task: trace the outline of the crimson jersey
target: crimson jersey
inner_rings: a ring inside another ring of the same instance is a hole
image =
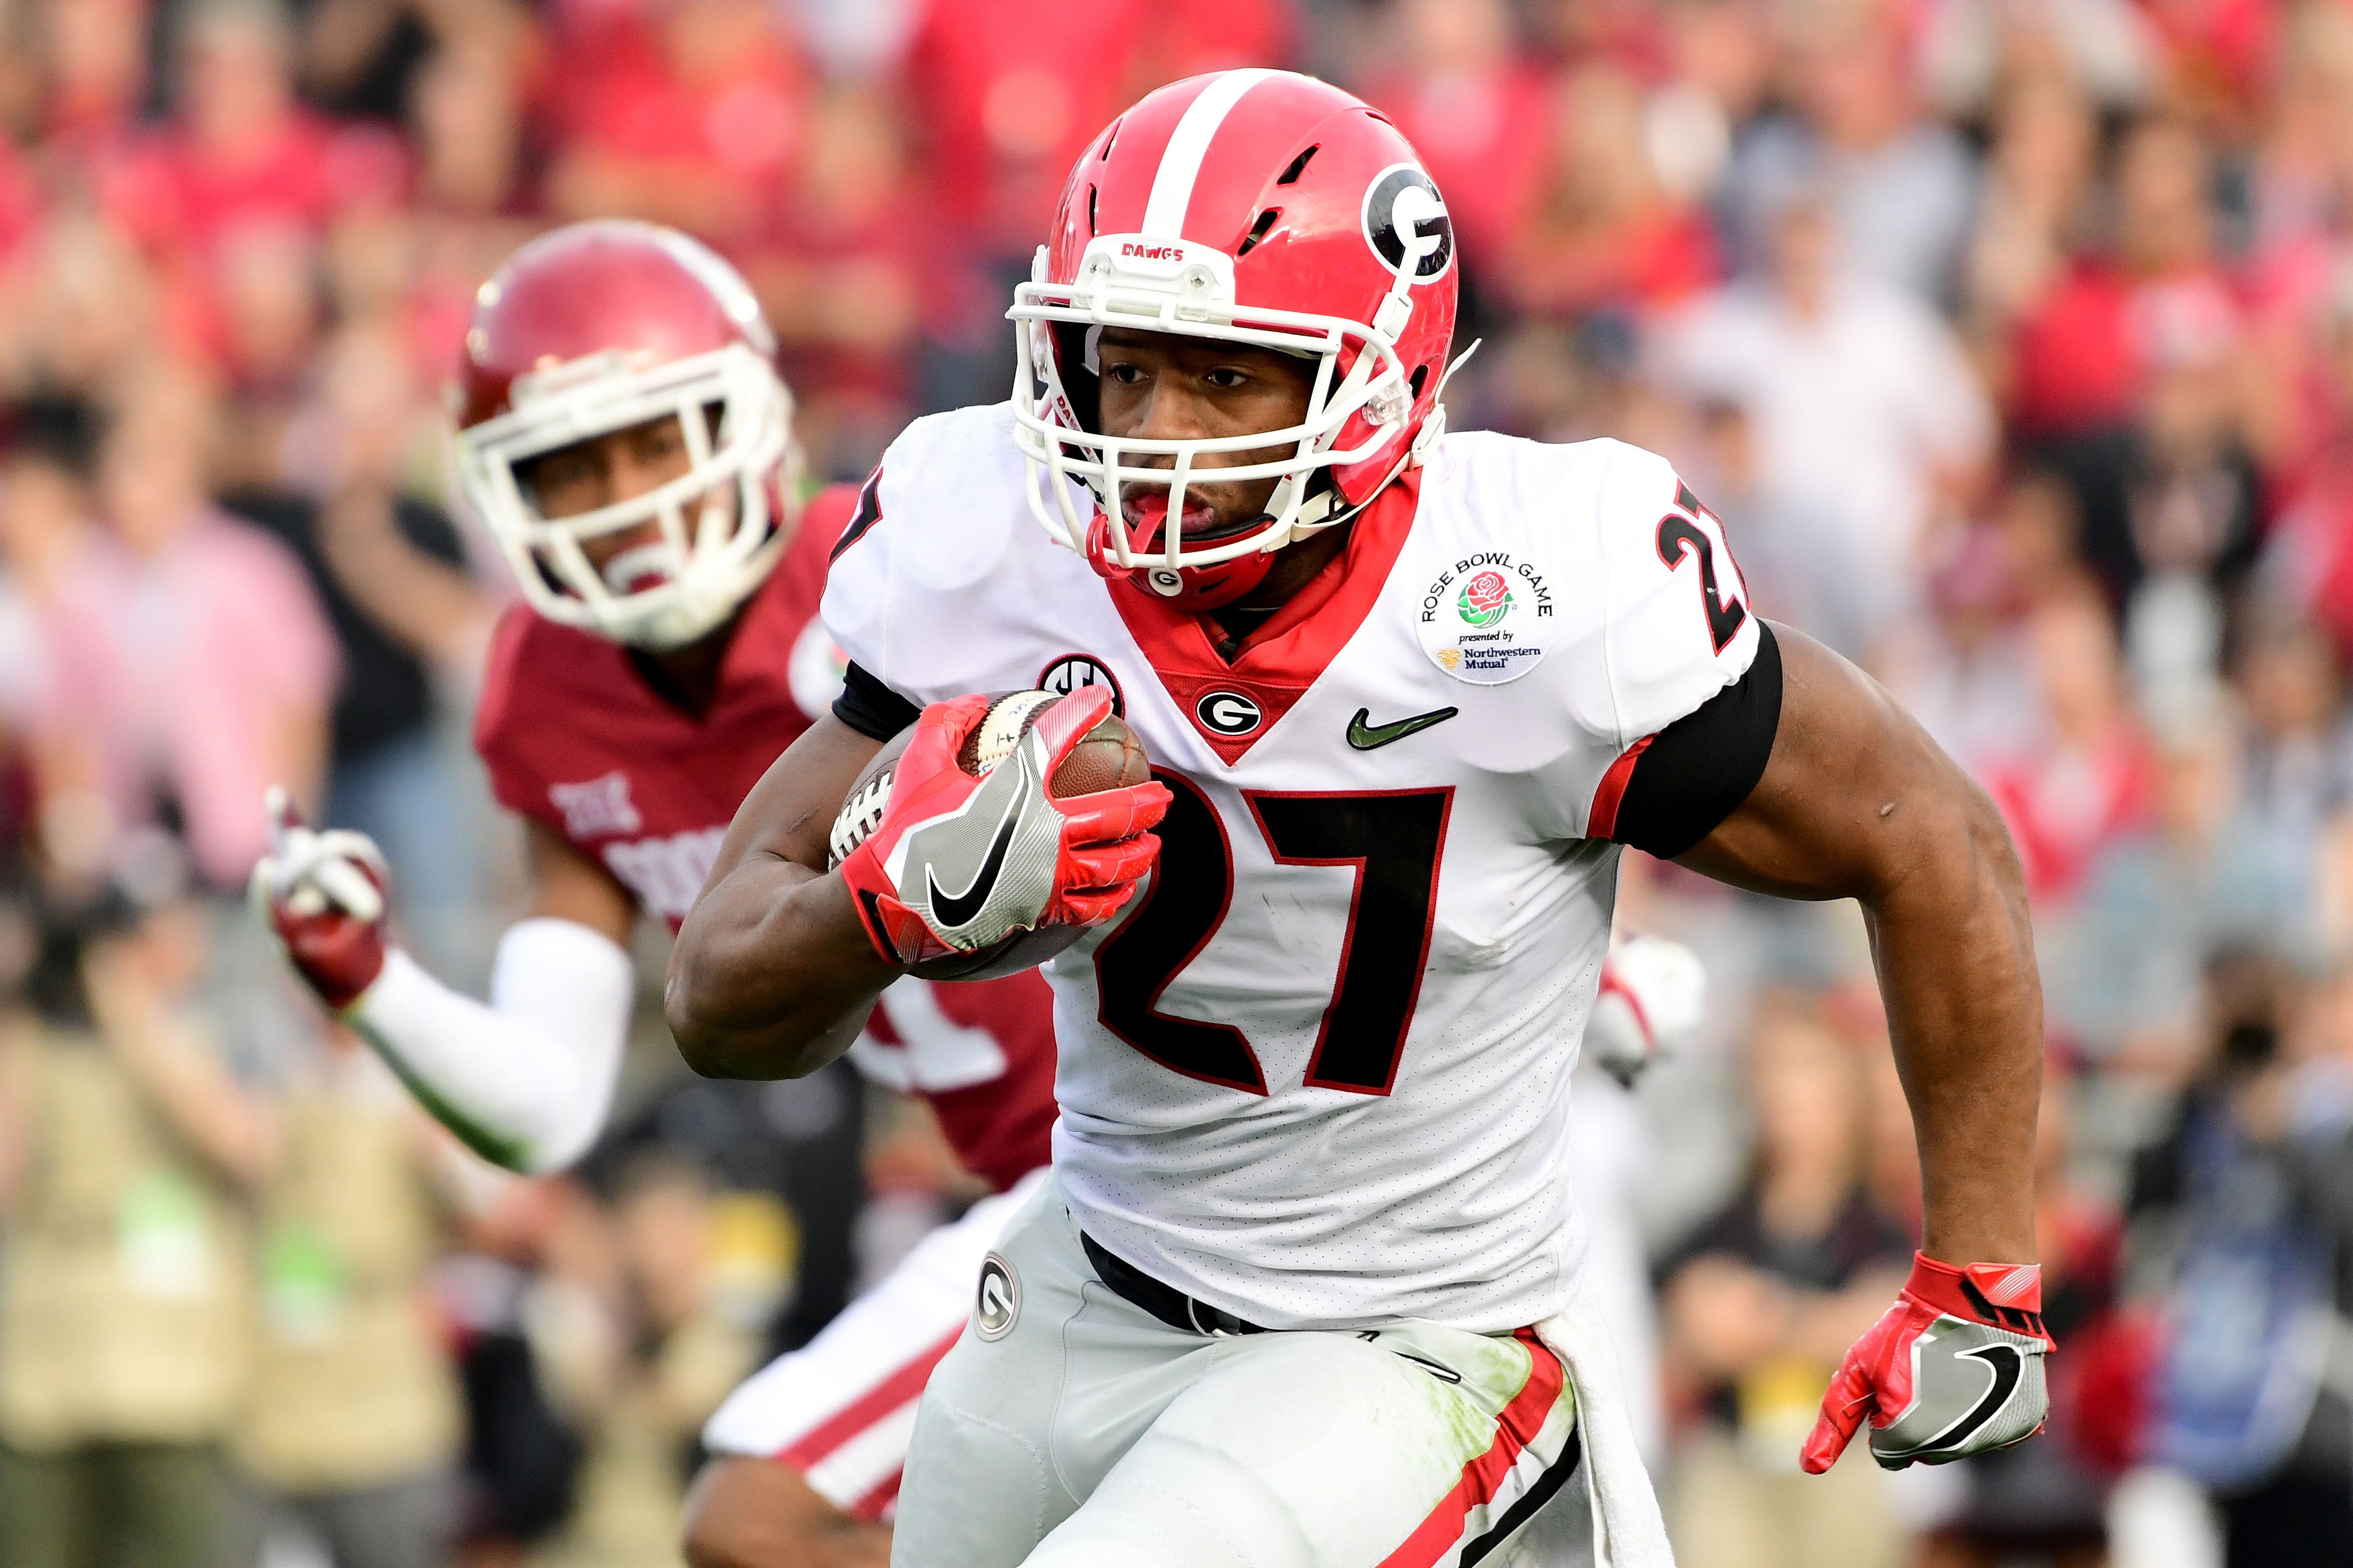
[[[777,755],[828,709],[841,684],[842,658],[817,616],[830,548],[860,505],[857,489],[837,486],[811,500],[788,552],[744,609],[709,711],[698,720],[666,702],[639,674],[626,647],[513,606],[494,632],[474,739],[498,800],[609,870],[643,907],[677,930],[699,892],[738,805]],[[852,1056],[870,1077],[931,1100],[955,1151],[967,1167],[1002,1188],[1048,1161],[1055,1063],[1049,989],[1037,973],[936,987],[910,978],[892,986]]]

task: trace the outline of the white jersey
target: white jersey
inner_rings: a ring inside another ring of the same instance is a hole
[[[1329,596],[1303,615],[1321,580],[1228,665],[1201,626],[1051,541],[1030,518],[1008,405],[920,419],[884,455],[878,520],[839,545],[821,613],[848,657],[912,702],[970,693],[1104,682],[1175,796],[1154,881],[1125,913],[1050,964],[1059,1051],[1054,1168],[1075,1219],[1111,1252],[1200,1300],[1271,1328],[1354,1328],[1413,1317],[1486,1333],[1533,1324],[1561,1311],[1582,1265],[1585,1240],[1567,1182],[1570,1076],[1610,930],[1619,849],[1602,839],[1642,743],[1745,673],[1758,639],[1720,529],[1660,458],[1611,440],[1555,447],[1485,434],[1448,435],[1419,470],[1358,518]]]

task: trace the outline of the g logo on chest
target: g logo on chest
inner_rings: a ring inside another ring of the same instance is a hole
[[[1203,695],[1195,705],[1195,716],[1204,729],[1218,736],[1232,738],[1251,734],[1263,721],[1262,710],[1253,699],[1244,694],[1229,690],[1215,690]]]

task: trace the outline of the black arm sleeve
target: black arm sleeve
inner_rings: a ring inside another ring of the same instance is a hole
[[[1747,673],[1694,711],[1658,732],[1637,759],[1618,809],[1611,837],[1664,859],[1689,850],[1743,803],[1764,773],[1778,729],[1783,696],[1783,672],[1778,643],[1769,626],[1758,620],[1759,647]]]
[[[848,664],[843,689],[833,704],[833,712],[843,723],[871,739],[886,742],[916,721],[922,708],[903,697],[854,662]]]

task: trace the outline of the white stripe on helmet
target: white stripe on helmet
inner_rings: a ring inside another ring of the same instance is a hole
[[[1195,98],[1179,119],[1157,168],[1139,233],[1158,237],[1179,238],[1199,168],[1221,122],[1241,97],[1261,80],[1282,73],[1269,68],[1235,68],[1221,73]]]

